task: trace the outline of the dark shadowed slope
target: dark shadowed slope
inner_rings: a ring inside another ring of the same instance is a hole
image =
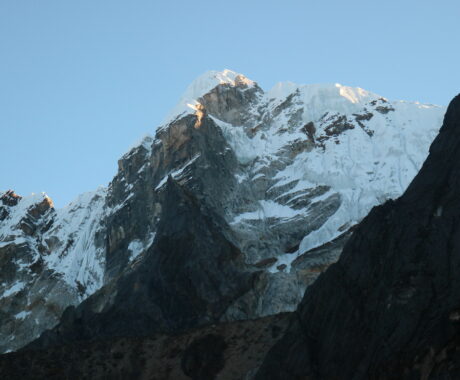
[[[231,235],[225,222],[215,214],[197,201],[192,194],[178,185],[173,179],[169,177],[163,205],[163,215],[153,245],[147,252],[147,256],[128,273],[100,290],[77,307],[66,310],[61,321],[54,329],[47,331],[38,339],[25,348],[41,348],[78,341],[122,336],[145,335],[157,332],[177,332],[189,328],[217,322],[234,299],[240,296],[250,289],[254,276],[258,276],[259,272],[239,270],[245,266],[241,253],[230,241]]]
[[[267,351],[285,331],[288,321],[287,313],[255,320],[224,323],[191,330],[184,334],[169,336],[165,334],[157,334],[146,337],[128,337],[88,342],[80,342],[42,350],[21,351],[0,356],[0,379],[36,380],[41,379],[71,380],[96,379],[125,380],[129,379],[170,380],[210,379],[229,380],[250,378],[262,361]]]
[[[402,197],[375,208],[361,223],[348,242],[338,263],[330,267],[307,292],[297,311],[288,331],[269,353],[256,379],[363,379],[367,378],[460,379],[460,96],[456,96],[449,106],[440,132],[431,147],[429,156],[419,173]]]

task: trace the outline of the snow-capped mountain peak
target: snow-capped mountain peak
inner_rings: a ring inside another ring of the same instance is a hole
[[[56,211],[45,194],[22,198],[10,192],[0,194],[0,264],[10,269],[0,274],[0,311],[6,311],[6,322],[0,325],[0,350],[19,347],[56,322],[66,306],[78,304],[101,288],[98,310],[113,299],[113,282],[140,267],[161,236],[161,226],[175,229],[173,217],[187,214],[186,204],[200,204],[193,210],[212,210],[213,225],[218,226],[244,258],[243,273],[260,273],[257,289],[229,302],[221,318],[229,320],[250,318],[294,309],[307,286],[326,268],[338,258],[351,228],[365,216],[372,207],[401,194],[418,171],[427,155],[429,146],[441,124],[445,107],[390,100],[363,89],[334,84],[299,85],[291,82],[278,83],[266,93],[253,81],[231,70],[207,72],[192,82],[155,136],[148,135],[118,161],[118,172],[108,187],[82,195],[62,209]],[[173,247],[162,247],[167,251],[171,249],[171,263],[175,262]],[[168,199],[171,188],[180,199]],[[167,230],[173,236],[180,231]],[[233,278],[225,279],[231,286]],[[169,215],[164,212],[167,203]]]
[[[234,87],[249,88],[257,85],[256,83],[242,74],[236,72],[225,68],[223,71],[218,71],[212,70],[204,73],[194,80],[187,88],[181,97],[178,103],[169,113],[164,122],[166,124],[177,118],[179,115],[183,115],[187,113],[194,113],[200,98],[209,92],[218,85],[228,85]]]

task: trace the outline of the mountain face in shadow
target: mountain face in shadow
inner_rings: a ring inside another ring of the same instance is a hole
[[[159,332],[168,333],[176,333],[190,328],[218,322],[230,304],[237,298],[251,289],[252,283],[261,271],[244,271],[245,266],[241,253],[229,239],[230,232],[225,222],[196,199],[169,177],[167,181],[161,221],[153,244],[142,261],[129,272],[84,301],[76,308],[71,307],[66,310],[60,323],[54,328],[42,334],[40,338],[29,344],[26,348],[42,348],[79,341],[126,336],[143,336]]]
[[[71,380],[90,379],[108,379],[112,380],[139,379],[181,380],[200,379],[251,379],[270,347],[281,337],[287,326],[290,313],[282,313],[277,315],[251,320],[222,323],[189,330],[181,334],[156,334],[140,337],[126,337],[80,342],[52,347],[47,349],[20,351],[0,356],[0,379],[67,379]]]
[[[460,96],[456,96],[449,105],[441,131],[431,146],[428,159],[405,193],[398,199],[374,208],[353,233],[338,262],[330,267],[307,291],[293,318],[286,334],[270,351],[257,375],[256,379],[365,379],[369,378],[446,379],[460,378]]]

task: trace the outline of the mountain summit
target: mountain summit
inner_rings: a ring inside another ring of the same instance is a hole
[[[18,349],[41,335],[31,346],[38,347],[120,334],[173,333],[222,321],[244,320],[296,309],[306,289],[328,266],[337,261],[352,230],[373,207],[401,195],[420,168],[438,131],[445,108],[437,106],[390,100],[361,89],[336,85],[299,85],[283,82],[266,92],[253,81],[229,70],[206,73],[191,84],[164,124],[119,160],[117,173],[108,186],[80,196],[63,209],[55,209],[49,199],[43,195],[22,198],[9,191],[0,194],[0,350],[5,351]],[[127,297],[135,303],[128,308],[123,305]]]

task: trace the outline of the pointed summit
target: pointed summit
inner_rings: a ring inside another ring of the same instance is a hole
[[[176,106],[172,110],[165,119],[164,124],[166,124],[180,115],[186,113],[194,113],[199,98],[206,94],[219,85],[229,85],[233,87],[249,88],[258,84],[254,81],[241,74],[228,69],[224,69],[223,71],[217,71],[213,70],[206,72],[198,77],[189,85]]]

